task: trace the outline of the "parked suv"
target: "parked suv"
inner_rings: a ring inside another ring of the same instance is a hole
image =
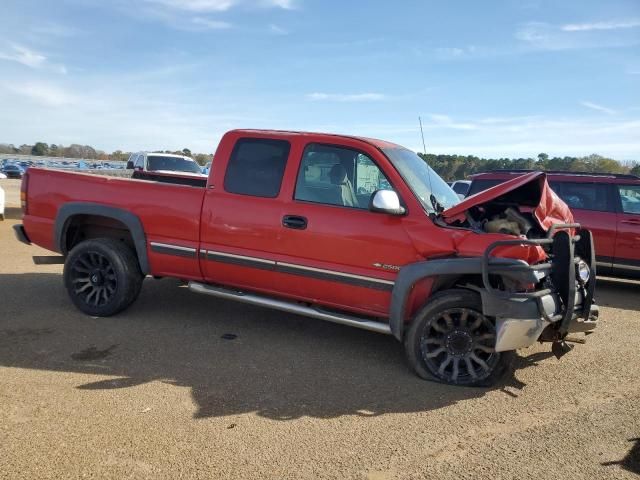
[[[575,220],[594,234],[598,273],[624,278],[640,278],[640,177],[631,175],[588,173],[553,171],[546,174],[551,187],[567,204],[572,210]],[[469,195],[473,195],[506,181],[529,172],[529,170],[499,170],[473,175]]]

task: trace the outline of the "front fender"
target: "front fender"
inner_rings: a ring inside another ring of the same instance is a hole
[[[391,332],[400,342],[403,338],[404,325],[407,315],[407,303],[413,287],[421,280],[431,277],[459,277],[465,275],[482,275],[483,259],[479,257],[467,257],[465,258],[448,258],[431,260],[415,263],[402,267],[396,278],[392,294],[389,319]],[[503,258],[494,258],[491,263],[495,266],[528,265],[522,260]],[[522,280],[522,272],[513,272],[512,276]]]

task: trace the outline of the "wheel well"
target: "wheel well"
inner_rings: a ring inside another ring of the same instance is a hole
[[[476,286],[482,288],[483,286],[481,274],[465,274],[463,275],[440,275],[432,277],[426,277],[420,280],[413,286],[412,293],[407,300],[406,316],[403,322],[409,323],[414,316],[435,293],[454,288],[464,288],[470,285]]]
[[[478,287],[483,288],[482,276],[479,274],[466,274],[464,275],[452,275],[442,276],[442,278],[436,281],[432,290],[432,294],[443,290],[457,287],[461,287],[463,288],[468,285],[472,285]]]
[[[100,238],[110,238],[118,240],[124,243],[128,246],[135,252],[135,247],[132,235],[128,227],[120,221],[106,216],[83,214],[77,214],[69,218],[66,223],[63,232],[63,237],[61,243],[65,254],[82,241],[89,239]]]

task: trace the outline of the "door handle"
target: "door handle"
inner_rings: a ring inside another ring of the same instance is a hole
[[[640,226],[640,219],[635,219],[631,218],[633,219],[621,220],[620,223],[625,224]]]
[[[307,228],[307,220],[305,217],[293,215],[285,215],[282,220],[282,225],[285,227],[294,229],[298,229],[302,230]]]

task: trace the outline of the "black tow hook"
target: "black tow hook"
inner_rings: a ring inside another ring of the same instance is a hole
[[[551,349],[556,358],[559,359],[563,356],[569,352],[574,348],[573,345],[568,344],[565,340],[557,340],[552,343],[552,347]]]

